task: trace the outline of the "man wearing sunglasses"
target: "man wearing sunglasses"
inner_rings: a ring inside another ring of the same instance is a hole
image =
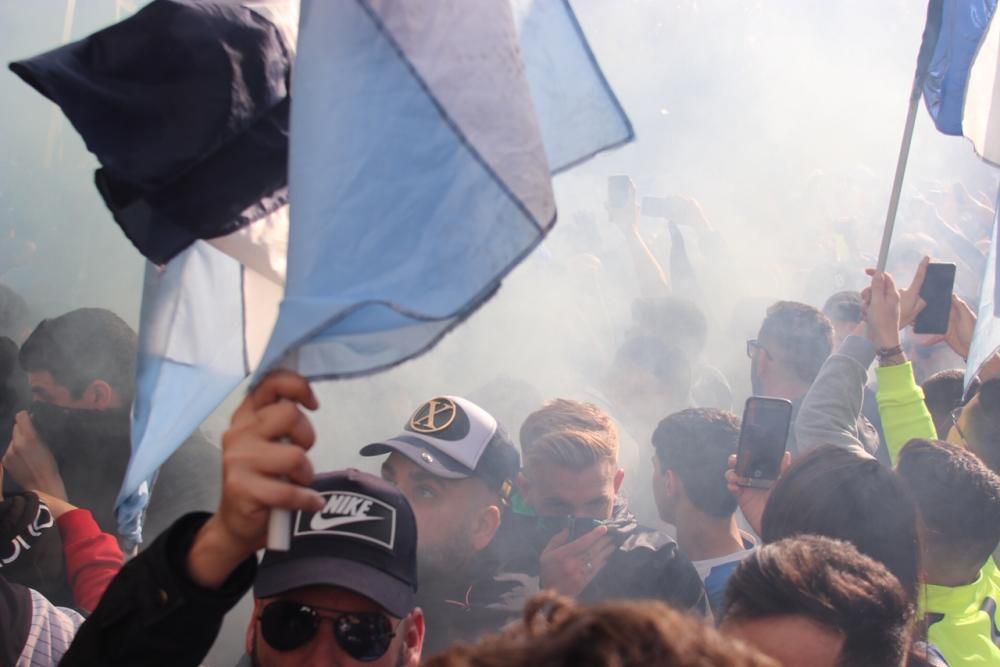
[[[408,502],[395,486],[355,469],[315,475],[305,451],[315,443],[315,433],[301,406],[314,411],[319,406],[306,379],[284,371],[265,378],[237,410],[223,439],[223,495],[216,514],[187,514],[122,569],[64,657],[64,665],[199,665],[214,641],[225,615],[253,585],[254,609],[246,637],[246,655],[240,664],[254,667],[371,665],[381,667],[417,666],[421,658],[425,619],[416,604],[416,520]],[[270,510],[277,508],[291,509],[290,548],[287,552],[266,551],[259,565],[255,553],[266,545]]]

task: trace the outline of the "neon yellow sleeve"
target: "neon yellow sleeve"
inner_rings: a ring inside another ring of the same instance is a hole
[[[877,369],[878,387],[876,395],[888,450],[892,464],[896,464],[900,450],[911,440],[916,438],[937,439],[937,435],[932,417],[924,402],[924,395],[920,386],[916,383],[911,362],[890,366],[881,366]]]

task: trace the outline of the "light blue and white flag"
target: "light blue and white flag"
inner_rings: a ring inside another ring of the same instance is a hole
[[[132,454],[116,504],[119,537],[128,546],[138,545],[142,538],[141,524],[158,468],[170,457],[258,365],[276,319],[284,287],[288,232],[288,206],[284,206],[225,236],[196,241],[161,267],[147,262],[140,319],[136,387],[131,430]],[[283,33],[288,48],[294,49],[298,24],[298,0],[231,0],[261,15]]]
[[[600,71],[569,5],[562,0],[303,0],[297,58],[293,81],[290,168],[291,217],[287,283],[277,322],[258,376],[275,367],[291,368],[311,378],[350,377],[391,367],[424,352],[492,295],[504,277],[542,240],[557,219],[550,175],[633,138],[630,124]]]
[[[1000,265],[997,252],[998,234],[1000,227],[1000,201],[997,201],[993,230],[993,236],[982,285],[976,327],[967,362],[967,370],[965,380],[965,388],[967,389],[982,367],[984,363],[1000,350],[1000,301],[996,298],[1000,291]]]

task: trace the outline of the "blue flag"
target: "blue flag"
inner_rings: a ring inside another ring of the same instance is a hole
[[[1000,51],[1000,21],[995,20],[997,0],[930,0],[921,58],[924,75],[922,89],[926,106],[938,130],[947,135],[965,136],[972,141],[978,153],[985,159],[1000,165],[1000,94],[997,62]]]
[[[999,214],[995,214],[992,242],[986,266],[981,292],[975,332],[969,353],[965,383],[966,390],[979,372],[983,364],[993,356],[1000,348],[1000,301],[996,298],[1000,291],[1000,265],[997,252],[998,232],[1000,228],[1000,199],[996,205]]]
[[[632,139],[632,127],[601,73],[569,5],[561,0],[472,0],[444,3],[305,0],[302,4],[292,109],[289,187],[292,200],[286,292],[259,374],[276,367],[291,368],[311,378],[349,377],[386,369],[425,351],[496,292],[500,282],[544,237],[557,219],[550,174]]]

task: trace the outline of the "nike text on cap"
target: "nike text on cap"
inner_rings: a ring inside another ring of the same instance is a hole
[[[286,552],[266,551],[258,569],[253,592],[257,598],[271,597],[302,587],[328,585],[350,590],[374,601],[395,617],[405,617],[415,606],[414,598],[417,585],[416,556],[416,522],[410,505],[396,487],[378,478],[354,469],[317,475],[311,486],[324,497],[326,504],[319,512],[297,511],[293,516],[290,549]]]
[[[432,398],[419,407],[404,427],[404,432],[392,439],[365,446],[360,453],[364,456],[378,456],[397,451],[435,476],[448,479],[460,479],[476,476],[506,499],[512,482],[520,467],[520,457],[517,449],[510,438],[493,416],[467,399],[450,396]]]

